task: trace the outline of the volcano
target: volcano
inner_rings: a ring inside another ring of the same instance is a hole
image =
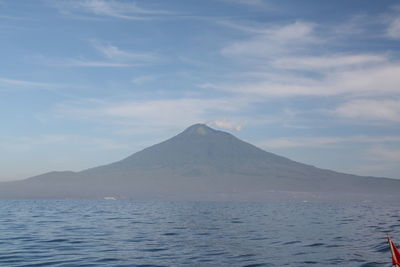
[[[400,180],[385,178],[359,176],[331,171],[300,163],[278,155],[265,151],[239,139],[229,133],[213,129],[204,124],[194,124],[181,133],[163,142],[147,148],[117,162],[77,172],[51,172],[23,180],[0,183],[0,198],[67,199],[85,199],[178,200],[269,201],[336,201],[359,200],[374,201],[378,200],[399,201]]]

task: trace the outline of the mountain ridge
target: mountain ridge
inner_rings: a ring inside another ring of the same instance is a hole
[[[16,182],[0,183],[0,198],[93,198],[97,199],[112,195],[124,199],[223,200],[265,200],[278,199],[289,200],[298,199],[299,194],[304,198],[318,200],[341,199],[345,194],[347,198],[367,199],[380,198],[397,199],[396,195],[400,188],[400,181],[388,178],[366,177],[326,170],[302,163],[265,151],[226,132],[213,129],[204,124],[195,124],[173,137],[135,153],[119,161],[77,172],[68,171],[47,173]]]

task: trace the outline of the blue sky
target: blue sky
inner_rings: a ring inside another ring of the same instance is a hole
[[[384,1],[255,0],[124,0],[42,0],[22,1],[0,0],[0,170],[0,180],[20,179],[54,170],[80,170],[115,161],[176,134],[192,124],[200,122],[229,132],[264,149],[307,164],[349,173],[400,178],[400,1]]]

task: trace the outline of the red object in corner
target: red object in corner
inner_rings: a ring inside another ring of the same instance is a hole
[[[390,247],[392,256],[392,262],[393,266],[398,267],[400,267],[400,252],[395,245],[389,236],[387,236]]]

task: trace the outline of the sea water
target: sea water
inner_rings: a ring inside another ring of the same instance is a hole
[[[390,253],[386,240],[386,233],[390,233],[395,241],[400,242],[400,205],[361,203],[255,203],[211,202],[112,201],[54,200],[0,200],[0,266],[179,266],[390,266]]]

